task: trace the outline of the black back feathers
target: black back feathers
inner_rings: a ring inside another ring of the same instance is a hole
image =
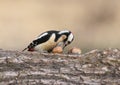
[[[37,46],[38,45],[46,42],[51,38],[52,34],[55,34],[55,37],[54,42],[57,42],[62,35],[65,35],[67,37],[62,41],[65,42],[68,40],[68,36],[69,36],[71,32],[66,30],[67,31],[61,31],[49,30],[51,31],[47,31],[41,34],[34,40],[28,45],[28,47],[23,50],[23,51],[27,49],[29,50],[27,51],[30,51],[34,49],[36,45]]]

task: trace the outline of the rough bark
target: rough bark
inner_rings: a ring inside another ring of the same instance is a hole
[[[0,50],[0,85],[119,85],[120,83],[120,51],[117,49],[108,49],[106,50],[101,51],[99,50],[93,50],[87,53],[80,55],[63,54],[41,53],[34,53],[13,51],[8,51]]]

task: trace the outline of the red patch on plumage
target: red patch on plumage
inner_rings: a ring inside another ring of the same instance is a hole
[[[27,50],[33,52],[34,50],[34,48],[30,48]]]

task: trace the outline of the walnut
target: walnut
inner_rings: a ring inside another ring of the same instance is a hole
[[[75,47],[74,47],[68,51],[68,53],[77,54],[81,54],[81,50],[79,48]]]

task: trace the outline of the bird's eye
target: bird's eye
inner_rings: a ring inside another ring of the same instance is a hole
[[[72,42],[68,41],[65,43],[65,47],[66,46]]]
[[[68,45],[69,44],[72,42],[68,41]]]

